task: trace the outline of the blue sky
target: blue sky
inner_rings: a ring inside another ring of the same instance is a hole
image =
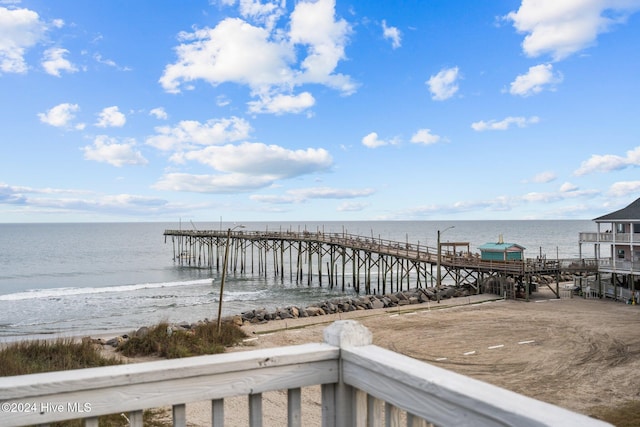
[[[640,51],[640,0],[348,1],[337,0],[297,1],[242,0],[144,1],[0,1],[0,222],[149,221],[234,221],[591,219],[624,206],[640,196]]]

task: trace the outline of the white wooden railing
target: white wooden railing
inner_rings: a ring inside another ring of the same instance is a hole
[[[249,426],[262,426],[262,393],[274,390],[288,390],[288,419],[282,421],[281,425],[297,426],[308,425],[301,417],[301,387],[321,385],[322,426],[398,426],[402,418],[408,426],[423,425],[429,422],[439,426],[604,426],[609,424],[455,373],[416,360],[373,345],[370,331],[357,322],[348,320],[334,323],[324,330],[324,343],[303,345],[97,368],[0,378],[0,424],[6,427],[48,423],[70,419],[85,418],[85,426],[97,426],[99,415],[127,412],[132,426],[142,426],[142,409],[173,406],[173,426],[186,426],[186,403],[212,401],[212,426],[222,426],[224,422],[224,399],[232,396],[249,395]]]

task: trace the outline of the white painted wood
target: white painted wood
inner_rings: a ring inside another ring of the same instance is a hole
[[[407,419],[406,426],[409,427],[417,427],[416,422],[416,417],[412,414],[408,413],[407,415]]]
[[[182,404],[172,405],[173,427],[186,427],[186,405]]]
[[[7,404],[28,402],[38,405],[91,405],[87,426],[95,425],[95,417],[113,413],[127,413],[132,427],[143,426],[143,408],[173,406],[176,425],[186,425],[184,403],[212,400],[212,425],[222,427],[224,419],[224,397],[248,395],[251,426],[262,425],[262,392],[274,390],[292,390],[294,407],[302,387],[321,384],[323,426],[350,427],[356,425],[377,425],[383,401],[386,402],[387,425],[398,425],[401,410],[407,412],[408,425],[425,425],[425,419],[437,425],[474,426],[567,426],[592,427],[609,425],[600,421],[481,382],[371,345],[371,334],[353,321],[340,321],[326,329],[325,339],[340,346],[313,344],[136,364],[3,378],[0,388],[0,401]],[[3,427],[39,424],[78,418],[83,414],[67,410],[35,412],[4,412],[1,423]]]
[[[287,406],[288,404],[287,423],[288,427],[301,427],[302,425],[301,419],[302,415],[302,407],[301,388],[294,388],[292,389],[288,389],[288,395]]]
[[[3,378],[4,389],[1,394],[3,401],[46,403],[91,402],[91,416],[95,416],[172,405],[178,400],[186,403],[284,389],[337,382],[339,377],[338,366],[339,349],[323,344],[308,345],[208,356],[79,370]],[[37,413],[6,413],[2,421],[8,425],[24,425],[78,418],[78,414],[48,412],[41,415]],[[4,396],[14,396],[8,399]]]
[[[336,421],[337,417],[337,390],[335,384],[325,384],[321,386],[321,403],[322,407],[321,418],[322,427],[332,427],[338,425]]]
[[[224,399],[216,399],[211,401],[212,407],[212,427],[224,427]]]
[[[130,427],[144,427],[143,424],[143,410],[136,410],[138,411],[133,411],[129,413],[129,417]]]
[[[151,383],[147,382],[139,383],[131,376],[123,376],[119,377],[123,385],[105,388],[89,389],[67,393],[50,393],[35,395],[38,386],[34,384],[29,401],[39,404],[52,401],[65,402],[91,402],[92,406],[91,416],[102,415],[141,408],[152,408],[172,405],[178,399],[184,402],[194,402],[275,390],[287,389],[291,387],[301,387],[338,381],[338,365],[336,360],[260,368],[240,372],[173,379]],[[31,413],[6,413],[3,421],[12,425],[23,425],[41,421],[50,422],[78,418],[78,414],[48,412],[42,415]]]
[[[258,393],[254,394],[249,394],[249,427],[262,427],[263,414],[262,411],[262,393]]]
[[[400,355],[373,345],[358,347],[341,348],[343,381],[376,397],[437,425],[476,426],[502,426],[506,425],[529,426],[603,426],[608,424],[495,386]]]
[[[401,420],[400,413],[400,409],[395,406],[385,402],[385,427],[400,427]]]
[[[385,419],[384,418],[384,402],[381,400],[376,398],[371,395],[368,395],[367,402],[367,427],[383,427]]]
[[[423,419],[416,416],[412,414],[408,414],[407,417],[407,426],[410,427],[426,427],[433,426],[433,424],[428,423]]]
[[[332,423],[326,424],[326,426],[337,427],[351,427],[355,424],[354,411],[354,403],[355,389],[352,387],[341,382],[336,384],[323,386],[326,387],[333,387],[335,390],[335,418]]]
[[[354,427],[367,427],[367,393],[360,389],[356,389],[355,392],[355,420]]]
[[[331,325],[324,329],[323,334],[324,342],[337,347],[354,346],[360,346],[372,344],[372,334],[368,329],[358,322],[353,320],[341,320],[333,323]]]
[[[170,379],[236,372],[272,366],[328,360],[332,358],[339,359],[339,349],[322,343],[264,349],[246,352],[238,352],[159,361],[74,370],[8,377],[3,378],[3,393],[2,398],[8,400],[40,393],[43,388],[48,392],[62,391],[60,384],[64,384],[64,391],[87,390],[89,382],[92,388],[108,387],[114,385],[120,385],[121,380],[118,376],[127,375],[134,377],[136,382],[152,382]],[[38,384],[38,391],[32,390],[33,384]]]

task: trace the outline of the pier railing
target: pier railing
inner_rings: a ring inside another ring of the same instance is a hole
[[[398,426],[402,419],[409,426],[434,424],[444,426],[569,426],[590,427],[610,425],[598,420],[412,359],[373,345],[370,332],[356,321],[338,321],[324,330],[324,343],[275,348],[208,356],[2,378],[0,385],[1,420],[3,426],[41,425],[71,419],[84,419],[84,426],[97,426],[100,415],[127,413],[131,426],[142,426],[142,411],[147,408],[172,407],[173,426],[187,426],[186,403],[210,401],[212,410],[211,426],[224,426],[224,398],[241,395],[248,395],[248,425],[262,426],[262,393],[275,390],[288,390],[287,418],[279,425],[298,426],[306,425],[301,407],[301,388],[316,385],[321,385],[321,401],[318,409],[321,413],[322,426]]]
[[[276,240],[309,242],[336,245],[346,248],[365,251],[407,259],[412,261],[433,264],[438,263],[438,248],[425,245],[395,241],[346,233],[333,233],[301,231],[233,231],[229,232],[225,230],[165,230],[164,236],[183,236],[195,238],[244,239],[252,241],[263,240]],[[533,259],[500,261],[480,259],[479,254],[450,251],[448,246],[442,246],[440,264],[445,267],[464,268],[518,275],[563,271],[597,271],[597,265],[593,259]]]

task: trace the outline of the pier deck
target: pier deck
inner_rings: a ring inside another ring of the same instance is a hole
[[[547,260],[543,258],[514,261],[496,261],[482,260],[479,255],[468,252],[469,243],[463,242],[441,244],[440,249],[406,242],[393,241],[343,233],[276,231],[195,230],[164,230],[165,242],[170,236],[173,246],[173,259],[182,266],[221,269],[222,255],[228,244],[230,249],[227,268],[234,272],[268,275],[269,265],[274,276],[284,279],[287,271],[291,280],[311,284],[315,275],[321,287],[325,277],[331,286],[353,286],[358,293],[387,293],[411,287],[436,287],[438,266],[441,272],[441,283],[453,283],[457,285],[467,285],[479,294],[481,284],[489,277],[512,278],[519,284],[530,281],[533,276],[546,275],[558,277],[561,272],[571,272],[580,273],[596,271],[595,261],[580,259]],[[466,251],[457,251],[462,246]]]

